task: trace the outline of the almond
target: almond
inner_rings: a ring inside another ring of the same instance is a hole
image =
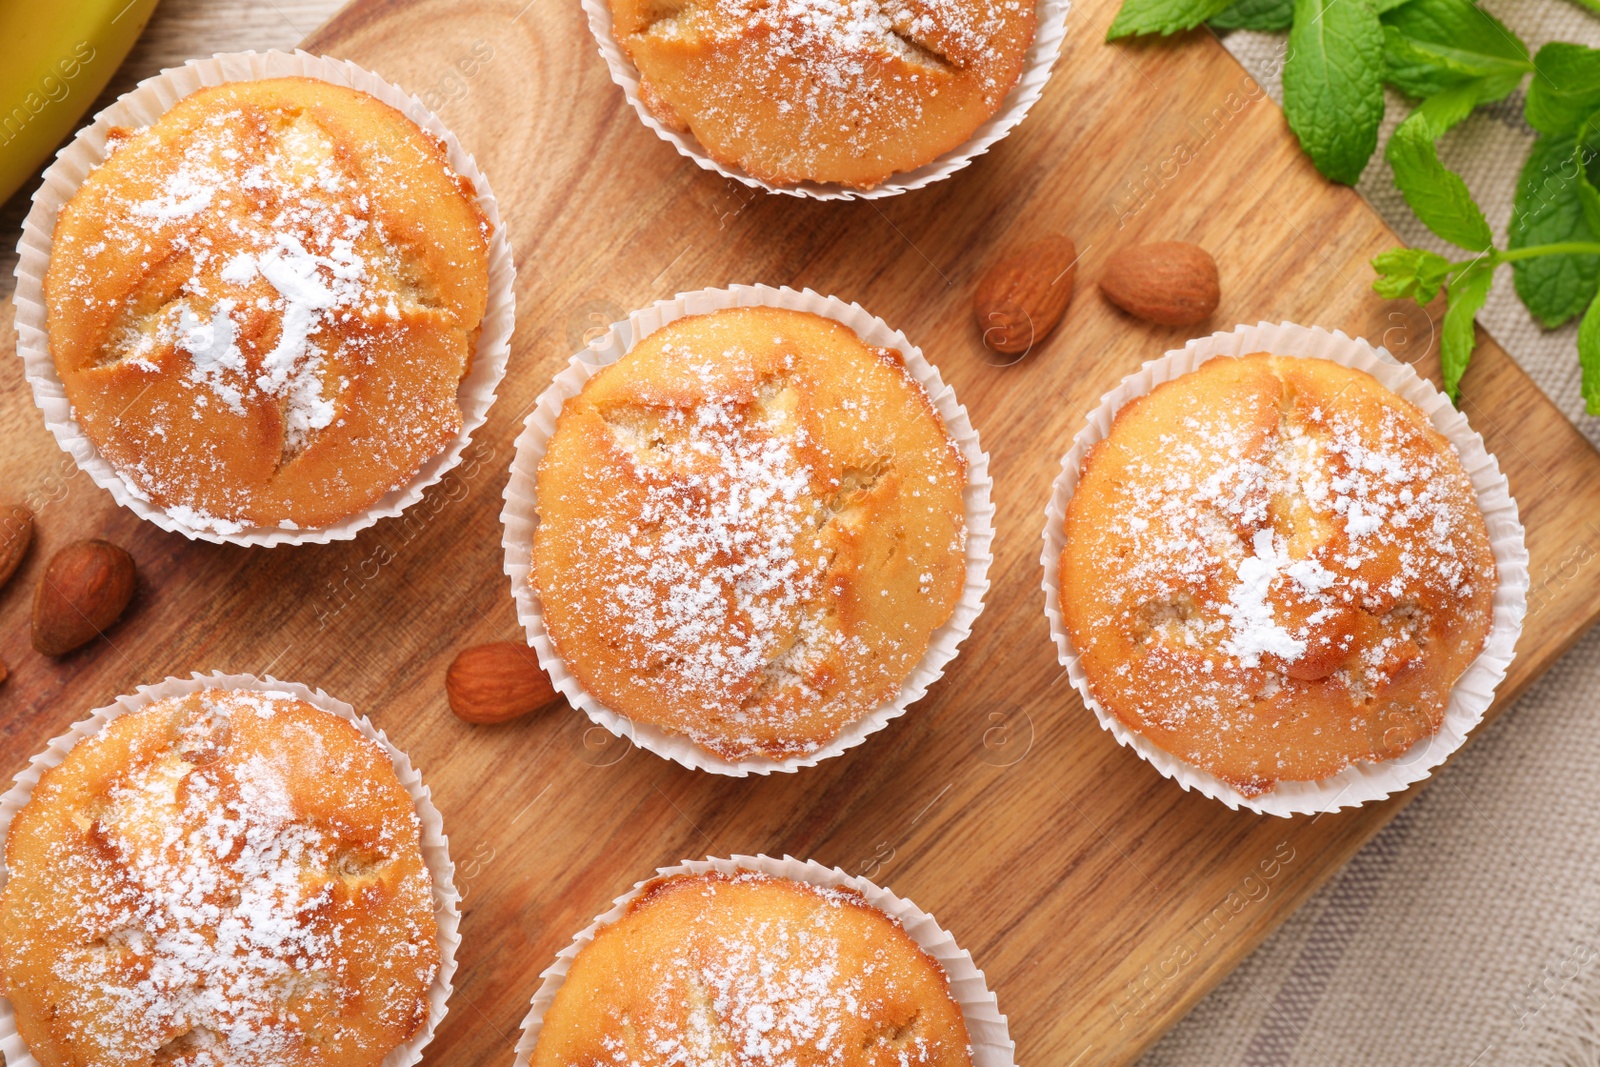
[[[978,283],[972,309],[986,348],[1008,355],[1022,355],[1055,328],[1069,304],[1073,292],[1076,270],[1076,253],[1072,240],[1056,233],[1022,248],[992,264]]]
[[[133,559],[123,548],[102,540],[90,540],[67,545],[53,556],[37,587],[33,605],[32,638],[35,648],[46,655],[61,656],[99,636],[119,619],[133,595],[137,582],[137,571]]]
[[[1111,257],[1099,282],[1100,291],[1115,305],[1135,316],[1163,325],[1190,325],[1201,322],[1214,312],[1220,300],[1220,287],[1216,263],[1209,253],[1196,245],[1180,242],[1160,242],[1123,248]]]
[[[32,511],[23,504],[0,505],[0,588],[4,588],[19,567],[32,542],[34,519]]]
[[[528,646],[507,642],[496,642],[469,648],[459,653],[448,669],[445,682],[449,703],[453,712],[464,721],[477,724],[490,724],[508,721],[553,703],[558,697],[548,677],[538,664],[536,654]]]

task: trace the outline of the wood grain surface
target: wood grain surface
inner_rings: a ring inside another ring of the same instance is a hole
[[[1437,315],[1373,296],[1366,260],[1395,239],[1353,191],[1324,184],[1297,152],[1279,113],[1210,35],[1115,48],[1101,43],[1116,0],[1079,0],[1058,72],[1031,116],[1011,137],[954,179],[892,201],[825,204],[758,194],[694,167],[642,125],[611,82],[574,0],[356,0],[306,45],[365,65],[430,100],[491,177],[519,259],[518,326],[508,378],[465,463],[409,512],[342,544],[265,551],[192,543],[139,522],[76,470],[43,427],[15,359],[0,359],[0,490],[39,511],[39,542],[0,603],[0,647],[14,674],[0,691],[0,766],[11,772],[75,719],[145,681],[210,669],[267,673],[320,686],[371,716],[420,766],[444,815],[465,900],[457,991],[425,1063],[507,1065],[529,997],[556,951],[634,881],[682,858],[753,851],[810,857],[874,879],[937,915],[989,974],[1024,1064],[1126,1064],[1212,986],[1400,808],[1407,798],[1336,815],[1288,820],[1237,813],[1175,787],[1099,728],[1057,666],[1039,591],[1041,518],[1059,460],[1095,399],[1143,361],[1183,342],[1187,331],[1145,326],[1108,307],[1092,284],[1109,253],[1129,242],[1183,238],[1210,248],[1221,266],[1224,301],[1208,328],[1284,318],[1367,336],[1437,378]],[[693,773],[616,741],[565,708],[500,727],[467,727],[448,713],[441,678],[462,646],[521,636],[501,567],[500,496],[520,420],[587,332],[673,292],[734,282],[803,285],[861,303],[918,342],[965,402],[992,457],[999,527],[988,607],[945,679],[910,713],[844,756],[798,774],[743,781]],[[1530,617],[1500,705],[1534,678],[1600,612],[1600,457],[1487,338],[1466,378],[1463,406],[1507,471],[1526,523],[1534,577]],[[982,350],[968,307],[978,274],[997,253],[1050,229],[1078,241],[1080,290],[1059,332],[1015,365],[999,366]],[[55,662],[28,647],[28,599],[49,555],[68,540],[102,535],[130,549],[143,575],[131,614],[85,651]]]

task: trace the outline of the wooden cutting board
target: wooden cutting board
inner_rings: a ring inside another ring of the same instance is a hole
[[[307,48],[354,60],[424,96],[475,154],[493,183],[518,256],[520,313],[509,374],[465,464],[401,519],[381,522],[352,543],[257,551],[189,542],[138,521],[76,470],[44,429],[15,359],[0,359],[0,494],[28,499],[39,513],[39,542],[0,604],[0,650],[14,674],[0,691],[0,770],[10,773],[78,717],[143,682],[210,669],[273,674],[323,687],[371,716],[422,768],[446,821],[466,905],[456,993],[426,1063],[508,1065],[527,1002],[556,951],[634,881],[682,858],[755,851],[815,858],[874,879],[936,914],[988,972],[1025,1065],[1126,1064],[1198,1000],[1408,800],[1293,821],[1237,813],[1173,786],[1099,728],[1057,666],[1039,591],[1041,518],[1060,457],[1095,399],[1141,362],[1183,342],[1187,331],[1146,326],[1109,309],[1092,286],[1108,254],[1129,242],[1183,238],[1210,248],[1220,264],[1225,299],[1210,327],[1283,318],[1370,337],[1436,377],[1438,315],[1375,297],[1366,260],[1396,240],[1353,191],[1323,183],[1298,153],[1278,111],[1210,35],[1112,48],[1101,43],[1116,0],[1078,0],[1058,73],[1028,119],[1009,139],[954,179],[894,200],[821,204],[758,194],[696,168],[644,127],[609,78],[575,0],[356,2],[308,40]],[[859,302],[918,341],[968,407],[994,462],[998,531],[988,607],[948,675],[912,712],[846,755],[799,774],[743,781],[694,773],[619,743],[567,709],[495,728],[465,726],[447,711],[441,679],[454,653],[471,643],[521,637],[501,563],[499,510],[513,439],[526,411],[589,331],[677,291],[737,282],[801,285]],[[1499,706],[1534,679],[1600,612],[1600,458],[1502,352],[1486,338],[1465,381],[1465,409],[1507,471],[1527,527],[1534,579],[1530,617]],[[1050,229],[1068,232],[1081,249],[1080,288],[1064,327],[1018,365],[996,366],[981,347],[968,308],[977,276],[999,251]],[[128,546],[143,575],[131,614],[97,643],[59,663],[33,653],[28,640],[28,599],[51,551],[89,535]]]

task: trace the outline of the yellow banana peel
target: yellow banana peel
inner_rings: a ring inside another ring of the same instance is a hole
[[[115,72],[154,11],[158,0],[0,0],[0,201],[4,201],[33,176],[39,166],[73,130]]]

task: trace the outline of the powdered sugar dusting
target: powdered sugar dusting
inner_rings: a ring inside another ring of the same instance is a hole
[[[731,407],[711,403],[691,412],[676,408],[665,413],[655,462],[641,469],[648,477],[644,506],[633,529],[608,534],[608,548],[627,562],[609,612],[628,621],[623,625],[646,644],[652,656],[675,662],[679,676],[694,689],[712,692],[723,686],[738,685],[774,657],[785,617],[818,596],[823,575],[820,540],[811,522],[810,472],[795,453],[804,438],[779,435]],[[641,535],[652,526],[662,532],[652,541]],[[739,620],[731,634],[723,634],[729,618]],[[684,493],[683,480],[697,491]],[[810,551],[797,553],[797,541]]]
[[[593,520],[593,534],[607,557],[616,561],[614,596],[603,608],[645,651],[639,670],[671,663],[672,673],[660,681],[710,712],[722,712],[729,693],[749,693],[753,681],[768,678],[807,689],[807,669],[828,650],[863,658],[869,651],[860,640],[827,625],[819,613],[830,556],[821,530],[829,516],[821,513],[811,484],[814,473],[800,457],[807,443],[803,429],[787,433],[781,411],[763,411],[728,402],[710,402],[693,409],[667,409],[639,454],[644,494],[636,521],[619,530],[604,515]],[[792,639],[789,619],[802,614],[800,639]]]
[[[1254,554],[1241,559],[1237,566],[1237,580],[1229,596],[1229,603],[1219,606],[1219,612],[1230,620],[1231,625],[1221,647],[1246,667],[1259,667],[1263,653],[1269,653],[1284,660],[1295,660],[1305,652],[1307,642],[1294,636],[1275,619],[1268,593],[1273,583],[1280,580],[1290,565],[1287,555],[1270,528],[1256,531],[1252,540]],[[1299,561],[1314,565],[1316,561]]]

